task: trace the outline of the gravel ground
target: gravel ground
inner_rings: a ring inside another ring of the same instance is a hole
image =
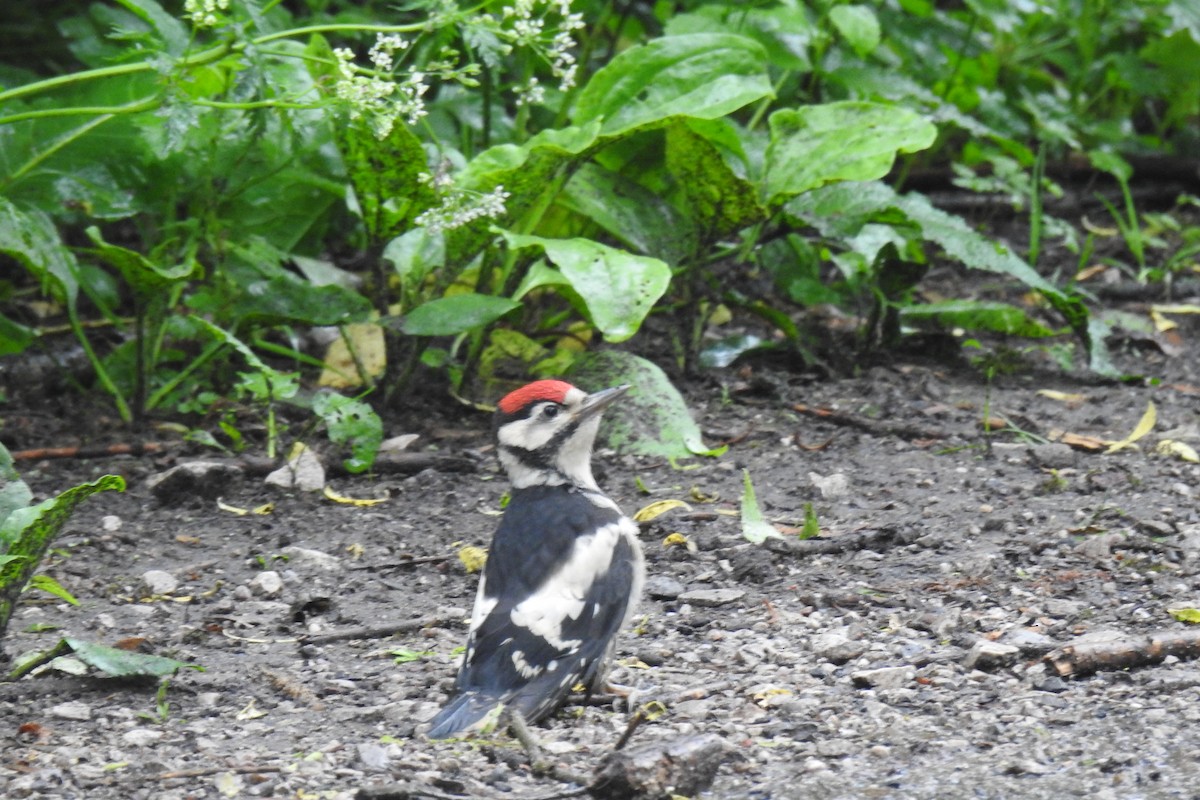
[[[457,456],[466,469],[332,480],[345,496],[387,498],[380,506],[355,507],[265,485],[259,477],[233,477],[218,489],[224,504],[247,509],[273,502],[271,514],[239,516],[219,508],[215,496],[164,503],[149,490],[147,478],[188,457],[38,463],[24,468],[27,481],[43,495],[109,471],[127,476],[129,492],[93,497],[70,523],[46,569],[82,601],[78,608],[26,594],[4,646],[10,657],[67,635],[107,643],[137,636],[143,649],[204,666],[173,678],[161,706],[150,686],[51,672],[0,686],[0,796],[7,798],[343,798],[395,780],[443,796],[542,798],[566,791],[565,772],[587,776],[613,749],[637,706],[650,714],[632,735],[630,748],[712,733],[724,743],[709,798],[1200,798],[1200,663],[1170,656],[1155,664],[1062,678],[1042,657],[1055,647],[1160,631],[1196,636],[1167,609],[1200,606],[1200,465],[1153,453],[1160,438],[1200,445],[1200,370],[1194,348],[1174,358],[1143,352],[1133,366],[1163,379],[1154,385],[1102,385],[1036,369],[987,383],[976,370],[905,363],[871,369],[855,379],[817,380],[760,366],[684,387],[709,440],[735,439],[728,455],[685,469],[605,452],[596,458],[600,481],[629,513],[657,499],[688,502],[642,527],[650,578],[637,629],[623,637],[613,681],[633,688],[630,697],[572,705],[535,730],[548,770],[502,731],[483,741],[429,742],[420,731],[448,695],[476,581],[455,556],[460,545],[487,545],[506,484],[488,452],[488,420],[481,416],[401,416],[389,422],[389,434],[420,433],[414,452]],[[746,469],[765,513],[795,543],[809,503],[831,545],[755,545],[743,540],[736,515]],[[978,421],[987,413],[1043,438],[1058,430],[1116,441],[1130,432],[1153,400],[1158,424],[1138,445],[1106,456],[1005,432],[984,436]],[[321,634],[420,619],[431,624],[406,633],[322,641]],[[794,408],[799,403],[844,415],[820,418]],[[1084,396],[1066,401],[1038,394],[1041,388]],[[688,545],[663,545],[672,532],[685,535]],[[35,622],[57,626],[53,632],[27,632]]]

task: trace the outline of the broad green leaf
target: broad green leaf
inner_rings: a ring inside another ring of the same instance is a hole
[[[166,50],[173,55],[181,55],[189,44],[189,36],[187,28],[181,21],[166,11],[155,0],[115,0],[122,6],[143,20],[151,26],[166,46]]]
[[[1005,303],[967,300],[951,300],[944,302],[906,306],[901,309],[901,319],[906,323],[930,320],[935,321],[946,327],[956,327],[974,331],[985,330],[1011,335],[1032,338],[1055,337],[1059,332],[1046,327],[1019,308]]]
[[[763,46],[772,66],[797,72],[808,72],[811,68],[809,49],[812,42],[820,33],[803,4],[782,4],[760,8],[715,3],[697,7],[693,12],[673,14],[666,22],[664,33],[669,36],[700,33],[733,33],[753,38]]]
[[[416,227],[391,240],[384,249],[382,257],[391,263],[407,290],[414,291],[428,275],[443,268],[446,262],[445,236],[442,231],[432,232],[424,227]]]
[[[0,313],[0,356],[16,354],[22,352],[35,342],[39,335],[37,331],[14,321]]]
[[[171,267],[159,266],[141,254],[123,247],[107,243],[96,226],[90,226],[84,231],[96,247],[95,254],[120,272],[129,286],[139,295],[146,297],[159,293],[171,284],[188,279],[196,270],[196,262],[191,260]]]
[[[589,220],[637,252],[662,259],[670,263],[677,263],[692,252],[696,245],[696,231],[691,222],[662,197],[621,174],[608,170],[594,162],[582,165],[566,184],[558,203]]]
[[[63,243],[50,217],[39,209],[22,210],[4,196],[0,196],[0,253],[10,256],[20,263],[57,297],[73,306],[78,292],[76,258]]]
[[[580,94],[573,115],[575,124],[601,121],[603,134],[617,134],[660,122],[674,115],[711,119],[723,117],[757,100],[774,95],[766,69],[766,53],[760,44],[747,37],[728,34],[702,33],[658,38],[646,44],[627,49],[594,74]]]
[[[671,125],[666,131],[666,163],[669,170],[679,183],[695,220],[707,241],[718,239],[766,219],[766,211],[758,201],[756,188],[748,181],[736,175],[725,161],[719,149],[710,141],[687,124],[681,121]]]
[[[0,525],[0,639],[6,629],[19,595],[36,571],[52,542],[76,508],[84,499],[100,491],[113,490],[124,491],[125,481],[119,476],[107,475],[94,482],[75,487],[35,505],[12,509]],[[18,496],[14,495],[3,498],[10,505]],[[4,450],[4,459],[9,458]]]
[[[512,248],[541,247],[545,252],[548,260],[558,267],[573,289],[582,299],[594,324],[609,341],[622,341],[634,335],[647,315],[669,286],[672,270],[663,262],[654,258],[634,255],[587,239],[552,239],[504,232],[504,237]]]
[[[123,678],[130,677],[164,677],[172,675],[182,669],[204,670],[200,666],[165,657],[124,650],[68,637],[62,640],[76,657],[88,665],[111,677]]]
[[[839,32],[859,55],[866,55],[875,50],[881,40],[881,31],[879,21],[874,12],[868,5],[837,5],[828,11],[830,20]]]
[[[769,117],[771,141],[766,153],[766,197],[771,205],[776,205],[797,194],[840,180],[873,180],[886,176],[898,152],[914,152],[928,148],[936,138],[937,128],[921,115],[902,107],[859,101],[844,101],[777,111]]]
[[[490,324],[520,306],[519,302],[505,298],[475,293],[462,293],[436,299],[415,308],[404,317],[401,326],[404,333],[416,336],[452,336]]]
[[[1200,609],[1189,607],[1171,608],[1167,610],[1171,617],[1178,621],[1190,624],[1200,624]]]
[[[743,469],[743,482],[744,486],[740,504],[741,527],[744,538],[755,544],[760,544],[768,538],[783,538],[782,534],[772,525],[763,518],[756,496],[748,470]]]
[[[330,392],[320,392],[313,397],[313,412],[326,423],[329,438],[332,442],[351,446],[352,457],[344,462],[345,469],[352,473],[363,472],[372,466],[383,438],[383,427],[381,419],[369,405],[361,400]]]
[[[648,360],[624,351],[611,350],[587,352],[573,363],[568,373],[574,383],[593,390],[628,383],[633,387],[627,395],[606,410],[600,436],[605,444],[623,453],[673,459],[699,455],[720,456],[728,447],[709,448],[703,443],[700,430],[692,418],[684,399],[659,367]]]

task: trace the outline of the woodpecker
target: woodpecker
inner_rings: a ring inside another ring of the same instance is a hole
[[[574,685],[583,684],[590,693],[602,685],[619,631],[634,611],[645,575],[636,525],[599,489],[591,470],[591,454],[603,410],[631,387],[625,385],[589,394],[561,380],[540,380],[509,393],[499,402],[495,422],[498,457],[512,484],[511,496],[494,537],[476,594],[465,653],[452,698],[433,720],[426,736],[436,740],[475,732],[506,709],[517,710],[530,724],[544,718],[561,706]]]

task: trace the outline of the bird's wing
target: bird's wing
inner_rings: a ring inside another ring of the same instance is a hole
[[[593,678],[626,614],[635,577],[636,555],[630,538],[636,528],[615,509],[597,505],[579,493],[566,493],[554,502],[540,502],[546,498],[514,496],[498,530],[486,566],[458,688],[463,691],[482,691],[515,705],[529,719],[537,719],[556,708],[574,684]]]

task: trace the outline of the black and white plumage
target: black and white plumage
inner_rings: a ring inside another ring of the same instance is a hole
[[[434,718],[427,735],[431,738],[449,738],[475,731],[501,709],[516,709],[529,722],[540,720],[560,707],[575,684],[583,683],[591,691],[602,682],[620,629],[631,615],[642,589],[643,561],[635,524],[599,489],[591,473],[591,453],[602,410],[628,389],[627,385],[589,395],[563,381],[546,380],[532,383],[509,394],[499,402],[496,425],[499,458],[513,485],[511,499],[496,531],[476,596],[465,655],[451,702]]]

